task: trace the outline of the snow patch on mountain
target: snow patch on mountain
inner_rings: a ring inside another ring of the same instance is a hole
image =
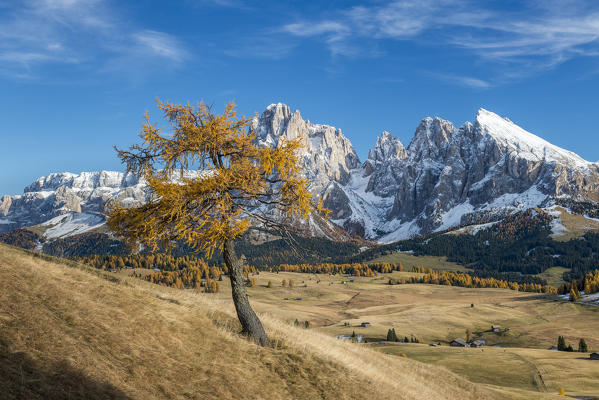
[[[102,216],[95,214],[81,213],[83,214],[71,213],[58,216],[47,221],[40,225],[44,227],[48,227],[43,235],[48,239],[62,238],[87,232],[99,228],[106,222]]]
[[[388,223],[383,226],[383,230],[389,232],[380,237],[378,240],[379,243],[390,243],[401,240],[420,235],[422,232],[416,221],[410,221],[402,223],[398,220],[395,220]]]
[[[467,214],[471,213],[476,209],[468,202],[466,202],[461,204],[457,205],[446,212],[442,214],[441,220],[441,224],[435,229],[435,232],[442,231],[461,224],[462,217]]]
[[[484,223],[486,224],[471,225],[452,231],[445,233],[446,235],[457,234],[469,234],[473,236],[477,234],[478,232],[487,230],[498,224],[497,220],[496,222]]]
[[[507,118],[503,118],[494,113],[482,108],[478,110],[476,117],[476,122],[480,127],[483,133],[492,137],[499,143],[508,148],[513,149],[518,152],[518,156],[533,161],[538,161],[555,162],[578,168],[587,168],[590,163],[574,153],[563,149],[550,143],[543,139],[523,129]]]
[[[559,237],[569,232],[569,231],[558,218],[556,218],[551,221],[551,232],[552,230],[551,236],[554,237]]]
[[[364,228],[364,237],[373,238],[379,235],[378,229],[380,229],[378,222],[385,219],[386,215],[393,205],[393,199],[378,196],[372,192],[366,191],[368,178],[364,176],[362,167],[351,171],[351,177],[349,182],[342,188],[349,199],[349,205],[351,209],[351,215],[349,218],[334,220],[331,221],[342,227],[346,227],[348,222],[353,222],[361,224]]]
[[[300,164],[312,194],[322,196],[325,207],[331,209],[331,221],[351,233],[382,242],[395,241],[417,235],[440,231],[462,224],[478,224],[529,208],[552,206],[553,198],[562,197],[591,201],[599,199],[599,164],[586,162],[576,154],[560,148],[519,127],[511,121],[484,109],[479,110],[473,123],[468,122],[457,128],[448,120],[427,117],[420,122],[408,147],[386,130],[382,132],[365,162],[361,163],[351,143],[338,128],[304,120],[298,110],[292,111],[285,103],[270,104],[252,123],[256,145],[278,147],[286,140],[298,139],[301,143]],[[45,223],[47,237],[62,237],[95,229],[103,223],[102,208],[108,201],[115,200],[126,206],[140,205],[147,201],[146,183],[134,176],[112,171],[56,173],[40,178],[27,187],[22,195],[0,197],[0,232],[23,226]],[[314,218],[307,222],[314,235],[322,235],[331,230]],[[187,171],[185,177],[197,176],[197,171]]]
[[[541,192],[537,186],[533,186],[521,193],[507,193],[495,199],[487,205],[481,208],[481,210],[488,210],[512,208],[516,211],[520,211],[541,206],[548,198],[549,196]]]

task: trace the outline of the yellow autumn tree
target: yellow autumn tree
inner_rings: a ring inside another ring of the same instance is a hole
[[[234,241],[251,228],[286,230],[280,219],[272,218],[273,212],[292,218],[306,218],[315,210],[325,211],[321,202],[314,203],[307,189],[308,182],[300,173],[297,152],[301,144],[296,140],[281,141],[276,148],[256,146],[250,119],[237,115],[234,103],[227,104],[222,114],[216,114],[204,102],[196,106],[171,104],[157,100],[157,104],[171,128],[168,134],[151,122],[146,112],[140,136],[142,143],[133,145],[127,150],[117,150],[120,158],[130,172],[147,181],[150,200],[142,206],[127,209],[114,201],[107,206],[108,224],[113,231],[127,239],[133,245],[142,244],[154,250],[182,242],[210,256],[216,248],[222,252],[232,286],[232,296],[244,334],[263,347],[269,342],[261,323],[251,307],[246,293],[242,262],[235,252]]]

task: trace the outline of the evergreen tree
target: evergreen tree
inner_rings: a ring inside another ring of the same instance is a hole
[[[394,328],[390,329],[389,328],[387,334],[387,338],[386,340],[390,342],[399,342],[399,339],[396,333]]]
[[[579,341],[578,350],[579,352],[583,352],[584,353],[588,352],[588,348],[586,342],[582,337]]]
[[[306,320],[304,323],[304,328],[307,329],[308,329],[310,325],[309,321]]]
[[[565,351],[566,349],[566,344],[565,340],[563,336],[559,336],[558,338],[557,347],[558,351]]]

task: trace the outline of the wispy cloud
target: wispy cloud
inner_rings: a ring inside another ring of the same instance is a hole
[[[325,41],[328,45],[333,55],[354,55],[357,49],[350,42],[346,40],[352,33],[350,28],[342,22],[336,21],[329,21],[325,20],[320,22],[314,23],[298,22],[285,25],[282,29],[286,32],[299,37],[323,36]]]
[[[422,44],[433,46],[443,45],[469,52],[483,62],[500,63],[506,73],[498,80],[548,69],[577,57],[597,57],[599,52],[599,3],[582,0],[548,0],[544,1],[528,0],[518,10],[492,8],[473,0],[399,0],[389,3],[355,7],[336,11],[319,20],[301,19],[281,27],[282,32],[301,38],[317,38],[324,41],[334,55],[344,55],[337,49],[345,47],[354,49],[353,55],[360,54],[359,48],[370,48],[373,41],[417,41]],[[491,83],[477,78],[455,79],[456,83],[478,88],[489,87]]]
[[[276,35],[271,32],[264,32],[253,36],[248,36],[244,38],[240,38],[234,47],[224,50],[224,54],[236,58],[262,58],[274,60],[278,60],[288,55],[291,50],[297,45],[298,40],[287,40],[283,41]]]
[[[449,74],[445,74],[432,72],[424,73],[428,76],[437,80],[456,85],[468,87],[476,89],[486,89],[490,88],[494,85],[485,80],[473,77]]]
[[[187,53],[180,44],[178,40],[174,36],[161,32],[150,30],[145,30],[133,34],[132,37],[135,43],[143,52],[147,51],[151,54],[159,57],[171,60],[178,63],[182,61],[187,57]]]
[[[322,22],[308,24],[306,23],[294,23],[286,25],[282,29],[297,36],[311,36],[325,34],[335,37],[342,38],[349,34],[351,30],[347,26],[340,22],[334,21],[320,21]]]
[[[0,18],[0,59],[3,63],[0,73],[22,78],[33,78],[40,74],[41,67],[48,65],[94,65],[96,70],[103,70],[110,65],[112,69],[119,64],[118,60],[127,59],[129,64],[121,63],[122,68],[135,68],[139,63],[152,58],[157,62],[179,63],[189,56],[178,39],[166,33],[153,30],[132,28],[123,23],[105,0],[27,0],[15,7],[7,8]]]

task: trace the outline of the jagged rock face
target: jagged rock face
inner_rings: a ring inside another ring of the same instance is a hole
[[[361,238],[365,237],[365,230],[364,221],[355,221],[349,219],[345,221],[343,225],[343,229],[353,236],[361,237]]]
[[[327,209],[332,210],[331,219],[335,220],[348,218],[352,213],[350,205],[350,200],[345,192],[336,182],[332,182],[325,191],[323,197],[323,204]]]
[[[450,142],[455,129],[452,123],[438,118],[429,118],[424,119],[417,128],[413,139],[409,145],[408,152],[410,160],[414,162],[419,162],[426,159],[437,160],[447,157],[447,154],[450,150]]]
[[[376,144],[375,148],[370,150],[367,162],[369,162],[375,165],[386,163],[393,159],[404,159],[408,157],[408,153],[401,141],[397,138],[393,137],[389,132],[383,131],[380,137],[377,138]]]
[[[325,125],[314,124],[303,120],[298,110],[292,113],[288,106],[280,103],[269,105],[259,118],[254,120],[253,126],[257,135],[257,141],[260,145],[269,146],[277,146],[283,139],[291,140],[299,138],[303,146],[301,157],[302,166],[309,181],[313,192],[321,193],[332,180],[344,185],[350,180],[349,172],[360,165],[359,159],[351,143],[342,133],[340,129]]]
[[[304,121],[299,111],[292,112],[288,106],[279,103],[269,105],[259,118],[253,120],[253,129],[256,134],[256,143],[261,146],[277,146],[286,140],[292,140],[299,139],[302,146],[300,153],[300,160],[303,171],[309,183],[309,189],[315,195],[322,195],[324,200],[339,218],[347,218],[351,213],[348,198],[338,185],[346,185],[350,179],[350,171],[360,166],[360,161],[350,141],[342,134],[341,130],[327,125],[313,124],[309,121]],[[294,224],[310,232],[319,233],[336,231],[319,219],[311,219],[307,224],[303,221],[295,221]],[[281,219],[286,217],[273,209],[272,214]]]
[[[12,202],[12,198],[7,195],[3,195],[0,201],[0,216],[7,216],[9,212]]]
[[[481,109],[478,113],[474,124],[467,123],[457,130],[450,122],[435,118],[426,118],[420,124],[409,147],[407,158],[395,158],[371,172],[368,189],[378,196],[387,196],[394,192],[394,202],[386,218],[404,223],[415,223],[420,233],[427,233],[440,228],[448,228],[461,222],[463,217],[472,219],[477,212],[485,213],[494,210],[499,214],[523,206],[531,207],[543,205],[552,196],[576,196],[587,199],[597,196],[599,179],[596,164],[587,162],[575,154],[554,146],[516,126],[513,122]]]
[[[108,201],[114,198],[125,205],[141,205],[147,200],[144,182],[139,182],[135,176],[111,171],[101,171],[99,172],[83,172],[79,174],[65,173],[54,173],[39,179],[25,188],[24,194],[15,196],[4,196],[0,205],[0,215],[8,218],[9,223],[0,224],[0,232],[24,226],[29,226],[48,222],[56,218],[57,223],[64,220],[58,217],[68,214],[83,214],[79,217],[73,216],[67,219],[70,223],[73,219],[85,221],[81,223],[102,221],[101,207]]]
[[[386,196],[391,192],[396,190],[396,180],[397,174],[394,173],[392,166],[395,160],[403,160],[408,157],[408,153],[401,141],[397,138],[393,137],[389,132],[384,131],[377,139],[375,147],[370,150],[368,158],[364,164],[364,176],[372,176],[368,183],[367,191],[373,191],[380,196]],[[375,175],[372,174],[376,171]]]
[[[80,201],[76,194],[67,186],[60,186],[56,191],[54,199],[53,207],[54,213],[60,215],[64,213],[72,212],[81,213],[81,206]]]
[[[331,210],[331,221],[351,233],[382,241],[392,241],[447,228],[466,222],[478,222],[505,215],[527,208],[549,205],[555,197],[566,196],[579,200],[599,201],[599,164],[587,162],[575,154],[557,147],[527,132],[510,121],[483,109],[479,110],[473,123],[467,122],[459,128],[441,118],[425,118],[417,128],[407,150],[400,140],[385,131],[377,140],[366,161],[362,165],[352,145],[339,129],[303,120],[298,110],[293,113],[285,104],[271,104],[253,123],[257,144],[264,146],[277,146],[282,140],[298,138],[304,147],[299,157],[313,194],[322,196],[325,207]],[[94,172],[53,174],[39,179],[27,187],[23,195],[2,197],[0,201],[0,231],[42,223],[55,235],[67,235],[103,223],[101,208],[108,200],[115,199],[125,205],[136,206],[148,201],[144,183],[133,176],[115,172]],[[303,223],[313,235],[338,235],[337,228],[315,218]],[[273,214],[278,219],[286,216]]]

